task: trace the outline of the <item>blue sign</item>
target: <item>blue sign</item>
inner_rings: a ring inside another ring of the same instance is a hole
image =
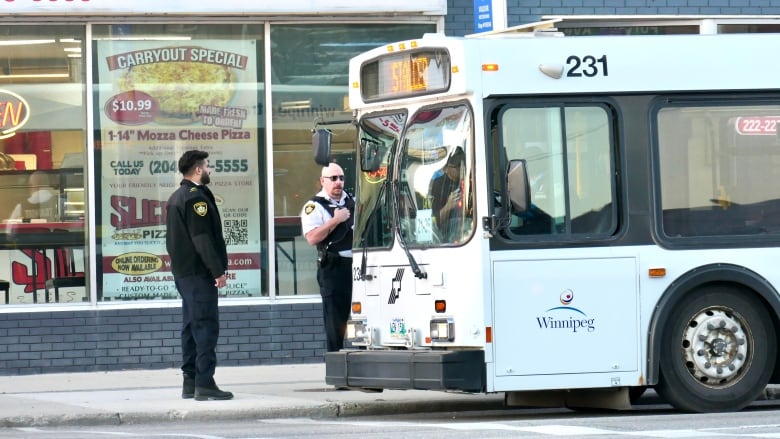
[[[493,19],[492,0],[474,0],[474,27],[475,33],[485,32],[493,30]]]

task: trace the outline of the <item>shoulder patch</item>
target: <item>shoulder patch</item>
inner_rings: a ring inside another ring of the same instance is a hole
[[[315,209],[315,207],[314,203],[310,203],[307,203],[304,208],[304,213],[308,215],[312,213]]]
[[[189,191],[190,193],[195,192],[199,191],[198,190],[198,188],[196,187],[191,187]]]
[[[206,216],[208,209],[207,203],[205,202],[196,202],[193,206],[195,213],[200,216]]]

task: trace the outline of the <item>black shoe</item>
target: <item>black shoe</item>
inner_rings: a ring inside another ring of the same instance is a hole
[[[190,376],[186,374],[183,376],[182,395],[181,395],[183,399],[189,399],[194,398],[196,385],[195,384],[195,379]]]
[[[194,397],[198,401],[215,400],[228,400],[233,398],[233,393],[220,390],[216,385],[212,387],[195,387]]]

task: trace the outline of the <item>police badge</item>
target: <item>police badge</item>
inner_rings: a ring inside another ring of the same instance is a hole
[[[208,207],[206,202],[196,202],[193,206],[194,210],[196,214],[203,217],[207,214]]]

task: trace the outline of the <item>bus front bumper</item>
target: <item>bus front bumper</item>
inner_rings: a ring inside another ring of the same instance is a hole
[[[392,350],[388,351],[370,350],[342,350],[338,352],[329,352],[325,354],[326,372],[326,383],[338,387],[351,387],[377,389],[455,390],[467,392],[484,392],[486,386],[484,354],[483,350],[441,351],[410,351]]]

